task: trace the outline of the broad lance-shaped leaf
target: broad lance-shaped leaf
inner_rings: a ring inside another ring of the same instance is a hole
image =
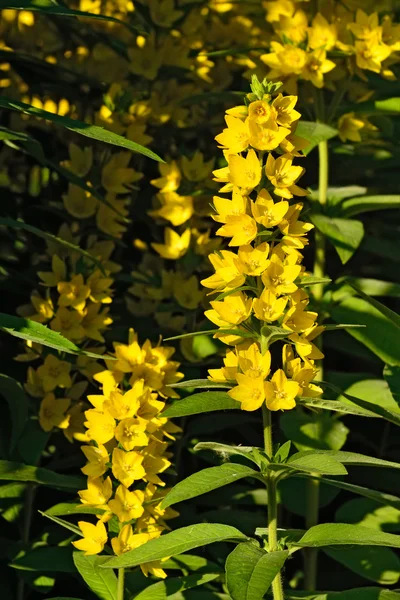
[[[230,389],[237,383],[233,382],[232,383],[226,382],[217,382],[207,379],[195,379],[191,380],[188,380],[172,384],[166,384],[172,388],[182,388],[203,389],[222,388],[226,388]]]
[[[321,454],[332,457],[336,460],[343,464],[349,465],[371,467],[389,468],[400,469],[400,463],[385,460],[356,453],[344,451],[326,450],[327,451],[313,450],[312,454]]]
[[[311,122],[300,120],[296,129],[296,134],[310,143],[303,151],[305,155],[308,155],[320,142],[331,139],[338,134],[338,130],[323,123]]]
[[[117,146],[141,154],[159,162],[164,162],[163,159],[149,149],[101,127],[93,125],[77,120],[55,114],[18,101],[1,96],[0,99],[0,107],[11,110],[15,110],[21,113],[48,120],[76,133],[99,141]]]
[[[57,488],[62,488],[74,491],[81,489],[85,484],[85,480],[80,477],[58,474],[48,469],[34,466],[29,466],[22,463],[0,460],[0,480],[15,481],[20,481],[31,482]]]
[[[60,516],[82,514],[100,515],[107,511],[101,508],[97,508],[89,506],[83,504],[69,503],[61,503],[53,506],[45,511],[45,516]]]
[[[364,545],[393,547],[400,548],[400,535],[389,534],[381,531],[359,525],[340,523],[326,523],[311,527],[302,537],[299,541],[292,544],[292,546],[309,547],[319,547],[341,545]]]
[[[20,383],[4,374],[0,374],[0,396],[4,397],[8,404],[11,417],[11,433],[9,445],[10,453],[12,453],[24,429],[26,422],[28,419],[28,402],[23,388]]]
[[[83,552],[73,552],[73,560],[77,570],[91,591],[101,600],[117,600],[118,594],[118,583],[117,578],[113,571],[100,568],[108,558],[101,556],[85,556]]]
[[[327,284],[331,282],[332,281],[330,278],[313,276],[304,276],[294,282],[299,286],[297,287],[306,287],[318,284]]]
[[[12,219],[0,217],[0,224],[6,227],[10,227],[14,229],[22,229],[46,240],[67,248],[79,254],[91,262],[93,262],[100,271],[105,275],[104,267],[100,261],[88,252],[80,248],[80,247],[54,235],[39,229],[23,222]]]
[[[225,568],[226,572],[226,584],[232,600],[262,600],[269,589],[274,579],[283,566],[288,555],[288,551],[267,552],[251,543],[239,544],[227,557]]]
[[[318,454],[313,451],[305,451],[303,452],[299,452],[291,456],[286,463],[282,464],[271,465],[271,468],[275,467],[298,470],[306,472],[330,475],[347,475],[347,470],[341,463],[331,456],[322,451]]]
[[[175,402],[166,409],[162,414],[163,417],[169,418],[186,416],[203,413],[221,410],[236,409],[240,409],[240,403],[234,400],[225,392],[216,392],[203,392],[189,396]]]
[[[29,550],[13,559],[9,566],[13,568],[27,571],[58,572],[73,573],[75,570],[72,558],[72,551],[71,547],[39,547]]]
[[[327,547],[322,550],[333,559],[364,578],[382,585],[393,585],[397,583],[400,577],[400,559],[394,551],[388,548],[372,546],[354,546],[350,548],[345,548]]]
[[[14,336],[22,339],[29,340],[60,351],[73,354],[83,355],[99,359],[116,360],[114,356],[100,355],[86,351],[80,348],[59,333],[50,329],[46,326],[31,320],[2,313],[0,313],[0,329]]]
[[[260,473],[249,467],[240,464],[226,463],[221,465],[204,469],[191,475],[185,479],[179,482],[170,490],[161,503],[162,508],[166,508],[171,505],[192,498],[196,497],[234,482],[247,477],[251,477],[260,478]]]
[[[167,557],[172,557],[193,549],[209,544],[222,541],[239,542],[247,541],[250,539],[234,527],[226,525],[210,523],[200,523],[175,530],[149,542],[124,554],[106,561],[102,566],[109,568],[131,567],[148,562],[158,560]]]
[[[354,407],[349,404],[335,400],[326,400],[322,398],[313,398],[301,397],[296,400],[297,404],[313,408],[318,408],[331,411],[373,418],[382,418],[381,415],[378,415],[371,411],[358,407]]]
[[[341,215],[348,218],[361,213],[378,210],[387,209],[395,209],[400,208],[400,194],[394,195],[383,195],[365,196],[347,199],[343,203],[340,208]]]
[[[335,248],[343,264],[347,263],[361,243],[364,235],[364,227],[362,222],[355,220],[329,217],[321,214],[312,214],[311,221],[317,228],[331,243]]]
[[[169,577],[165,580],[156,582],[146,588],[137,595],[134,596],[134,600],[163,600],[172,596],[179,592],[203,585],[220,577],[220,573],[206,573],[202,574],[193,574],[185,577],[177,577],[175,578]]]
[[[253,457],[253,452],[258,453],[264,449],[254,447],[238,446],[234,446],[213,442],[199,442],[193,449],[195,452],[200,451],[212,451],[224,457],[235,455],[240,455],[253,462],[258,465],[258,461]]]

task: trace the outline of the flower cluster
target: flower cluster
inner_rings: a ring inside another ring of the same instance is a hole
[[[78,523],[84,537],[73,544],[88,555],[101,553],[107,541],[107,524],[112,548],[117,555],[121,554],[159,536],[167,527],[165,521],[177,515],[172,509],[161,509],[159,505],[165,484],[159,476],[171,466],[168,443],[180,429],[159,415],[165,405],[165,398],[177,395],[168,385],[178,381],[184,376],[177,370],[180,364],[170,359],[173,348],[152,345],[148,340],[140,347],[136,333],[131,329],[128,344],[114,343],[115,359],[107,361],[109,369],[95,375],[95,379],[102,384],[102,394],[87,396],[92,408],[85,411],[88,445],[81,446],[88,463],[81,469],[88,478],[87,488],[79,493],[81,502],[87,507],[98,509],[96,525],[82,521]],[[140,565],[145,575],[152,574],[163,579],[166,575],[158,561]]]
[[[228,165],[214,172],[217,180],[224,183],[220,191],[232,194],[230,199],[218,196],[214,197],[215,214],[213,218],[221,225],[216,234],[229,239],[229,246],[238,250],[220,250],[209,257],[216,273],[201,281],[204,286],[219,294],[205,313],[208,319],[218,327],[215,337],[234,348],[227,351],[223,369],[209,370],[209,378],[214,381],[236,381],[237,385],[227,393],[240,402],[243,410],[254,411],[265,403],[270,411],[294,409],[296,396],[318,396],[323,391],[312,382],[316,374],[314,360],[324,357],[313,341],[323,330],[316,323],[318,313],[308,310],[309,297],[306,291],[307,275],[302,264],[302,250],[308,244],[307,233],[313,225],[299,220],[303,204],[299,202],[290,203],[294,196],[305,196],[307,192],[296,184],[305,169],[292,163],[299,156],[303,141],[296,137],[295,131],[300,115],[295,109],[297,97],[279,95],[272,99],[272,94],[280,85],[261,83],[254,77],[248,105],[227,110],[226,119],[227,128],[215,138],[224,152]],[[275,370],[271,377],[271,356],[270,345],[276,340],[286,340],[283,349],[283,368]]]

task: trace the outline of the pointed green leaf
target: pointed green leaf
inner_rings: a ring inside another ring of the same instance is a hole
[[[203,451],[207,450],[215,452],[219,454],[225,458],[229,456],[236,455],[240,455],[253,462],[257,464],[259,463],[253,458],[253,454],[254,450],[257,453],[263,449],[255,447],[235,446],[213,442],[200,442],[192,449],[196,452],[199,451]]]
[[[56,523],[58,525],[68,530],[81,537],[83,535],[81,531],[77,526],[70,523],[69,522],[52,515],[48,514],[45,513],[39,510],[38,512],[44,517],[45,517]]]
[[[226,584],[232,600],[262,600],[272,584],[272,582],[283,566],[288,556],[288,551],[280,551],[268,553],[264,550],[250,543],[240,544],[228,555],[226,562]]]
[[[28,571],[60,572],[71,573],[75,571],[74,564],[73,564],[71,547],[39,547],[23,552],[22,552],[8,565],[13,568]]]
[[[168,384],[167,383],[168,387],[177,388],[206,389],[219,388],[231,388],[236,382],[228,383],[230,382],[217,382],[207,379],[194,379],[192,380],[188,380],[180,382],[173,384]]]
[[[316,413],[306,413],[301,410],[288,411],[281,416],[280,423],[281,428],[288,439],[292,440],[298,450],[305,451],[313,449],[326,450],[339,450],[345,443],[349,430],[343,423],[328,413],[323,411]]]
[[[50,470],[40,467],[30,466],[15,462],[0,460],[0,480],[32,482],[56,488],[62,488],[75,491],[80,489],[85,486],[85,480],[80,477],[58,474]]]
[[[309,275],[311,276],[305,276],[300,278],[296,283],[299,287],[307,287],[318,284],[327,284],[333,281],[329,278],[325,277],[320,277]]]
[[[400,509],[400,498],[396,496],[361,486],[334,479],[329,479],[324,477],[323,482],[328,485],[354,493],[370,499],[380,503],[394,507]]]
[[[359,575],[367,579],[383,585],[393,585],[397,583],[400,577],[400,558],[390,549],[385,547],[381,548],[365,546],[366,547],[342,548],[325,548],[324,552],[333,559]]]
[[[163,600],[179,592],[200,586],[214,580],[220,576],[219,573],[205,573],[203,574],[193,574],[188,576],[172,578],[157,582],[149,586],[133,598],[135,600]],[[164,562],[163,567],[165,568]]]
[[[118,583],[117,578],[112,570],[100,568],[108,558],[104,556],[85,556],[83,552],[74,552],[73,557],[74,563],[81,576],[91,591],[101,600],[117,600],[118,592]]]
[[[240,403],[234,400],[225,392],[202,392],[182,399],[175,402],[166,409],[162,414],[163,417],[169,418],[186,416],[203,413],[221,410],[236,409],[240,409]]]
[[[10,438],[9,447],[11,455],[19,440],[24,429],[26,421],[28,420],[28,402],[23,388],[20,383],[4,374],[0,374],[0,396],[4,397],[8,404],[11,416],[12,432]]]
[[[338,130],[323,123],[311,122],[300,120],[296,129],[296,134],[310,143],[303,152],[306,156],[321,142],[333,138],[338,134]]]
[[[44,514],[47,516],[60,516],[82,514],[100,515],[104,513],[106,509],[92,507],[81,504],[71,503],[59,503],[50,508],[46,510]]]
[[[164,508],[185,500],[196,497],[234,482],[247,477],[253,477],[260,478],[260,473],[251,468],[240,464],[225,463],[221,465],[204,469],[191,475],[174,486],[163,499],[161,505]]]
[[[110,131],[108,131],[101,127],[93,125],[77,120],[55,114],[18,101],[1,96],[0,99],[0,107],[11,110],[15,110],[21,113],[48,120],[76,133],[99,141],[121,147],[134,152],[139,153],[159,162],[165,162],[159,156],[150,150],[140,145]]]
[[[380,415],[376,415],[375,413],[360,407],[354,407],[348,404],[335,400],[328,400],[321,398],[313,398],[301,397],[296,400],[297,404],[306,406],[312,408],[318,408],[331,411],[356,415],[360,416],[369,417],[380,418]]]
[[[175,530],[149,542],[122,555],[106,561],[103,566],[109,568],[131,567],[148,562],[162,559],[163,558],[178,555],[192,549],[216,542],[225,541],[236,542],[247,541],[248,537],[232,526],[210,523],[200,523]]]
[[[309,451],[299,452],[291,456],[285,464],[284,466],[288,468],[313,473],[317,473],[329,475],[344,475],[348,473],[345,467],[328,453],[322,450],[317,453],[313,451]]]
[[[341,206],[341,214],[346,218],[354,216],[358,214],[376,210],[389,209],[395,209],[400,208],[400,195],[396,194],[397,195],[380,195],[356,197],[345,200]]]
[[[326,523],[311,527],[302,537],[299,541],[292,544],[293,546],[308,547],[319,547],[341,545],[358,545],[383,546],[400,548],[400,535],[391,534],[357,525],[341,523]]]
[[[400,469],[400,463],[393,462],[352,452],[331,450],[324,451],[314,450],[316,454],[322,453],[325,455],[332,457],[343,464],[349,465],[371,467],[389,468]]]
[[[313,214],[310,219],[317,228],[330,242],[335,248],[343,264],[347,263],[359,246],[364,236],[364,227],[362,221],[338,218],[333,218],[320,214]]]

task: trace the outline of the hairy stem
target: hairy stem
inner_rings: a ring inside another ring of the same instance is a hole
[[[124,600],[124,589],[125,573],[125,569],[123,568],[119,568],[118,571],[118,581],[117,596],[117,600]]]

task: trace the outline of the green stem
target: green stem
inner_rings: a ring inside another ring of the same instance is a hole
[[[315,479],[309,479],[307,482],[307,502],[306,525],[306,530],[318,524],[320,483]],[[305,589],[309,591],[315,591],[317,582],[318,554],[318,550],[314,548],[305,549]]]
[[[327,203],[328,178],[329,172],[328,147],[327,139],[318,144],[319,156],[319,202],[322,207]],[[319,231],[315,231],[315,252],[314,275],[318,277],[323,277],[325,272],[325,238]],[[320,303],[323,296],[324,284],[318,284],[314,286],[314,297],[316,302]]]
[[[117,596],[117,600],[124,600],[124,587],[125,573],[125,569],[123,568],[119,568],[118,571],[118,581]]]
[[[278,551],[277,525],[277,499],[276,480],[273,473],[269,473],[267,480],[268,510],[268,548],[269,552]],[[271,412],[263,405],[264,447],[268,456],[272,457],[273,451],[272,435]],[[283,592],[281,575],[279,572],[272,582],[273,600],[284,600],[284,596]]]

